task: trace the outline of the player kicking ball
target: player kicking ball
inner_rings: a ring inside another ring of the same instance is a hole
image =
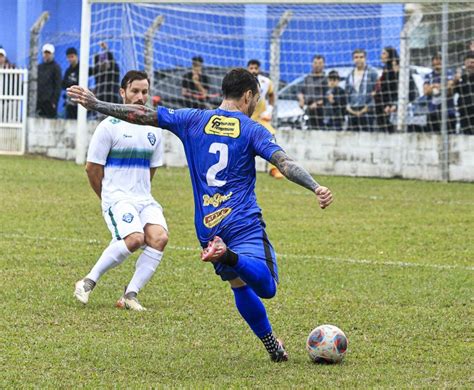
[[[213,264],[216,272],[224,281],[228,281],[233,292],[237,309],[254,333],[263,343],[272,361],[279,362],[288,360],[288,355],[282,343],[274,335],[262,299],[275,297],[278,279],[278,271],[275,253],[265,231],[265,224],[254,193],[256,177],[255,157],[260,156],[273,164],[289,179],[313,192],[317,198],[322,209],[332,204],[332,195],[329,189],[318,184],[309,173],[294,161],[275,143],[269,131],[250,119],[259,99],[259,87],[257,79],[245,69],[238,68],[227,72],[222,83],[223,102],[220,107],[214,110],[184,109],[176,110],[160,107],[156,111],[140,105],[120,105],[98,101],[89,90],[74,86],[68,89],[68,95],[86,108],[138,124],[159,126],[172,132],[183,142],[191,177],[195,202],[195,226],[197,235],[203,249],[201,256],[202,260]]]
[[[76,283],[74,295],[82,304],[87,304],[91,293],[103,274],[122,263],[126,258],[139,249],[144,248],[136,263],[135,272],[123,295],[116,303],[116,307],[139,311],[146,310],[137,299],[138,292],[144,287],[154,274],[163,257],[163,252],[168,241],[167,226],[161,206],[155,201],[151,194],[151,182],[157,167],[162,165],[163,150],[161,129],[154,127],[134,125],[113,117],[107,117],[99,124],[92,137],[88,152],[86,169],[90,185],[101,200],[103,215],[108,227],[112,234],[112,241],[102,254],[95,265],[87,275]],[[148,99],[149,79],[145,72],[131,70],[125,75],[121,83],[120,93],[124,103],[144,107]]]

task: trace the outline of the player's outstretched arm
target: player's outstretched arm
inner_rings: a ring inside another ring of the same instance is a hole
[[[293,160],[283,151],[277,151],[271,156],[270,162],[277,167],[284,176],[290,180],[310,190],[316,194],[321,208],[323,209],[329,206],[333,200],[332,193],[329,188],[319,185],[307,171]]]
[[[86,109],[99,112],[105,115],[111,116],[134,124],[147,125],[158,127],[157,115],[155,110],[142,105],[128,104],[120,104],[110,103],[98,100],[92,92],[85,88],[76,85],[67,89],[67,94],[72,100],[85,107]]]

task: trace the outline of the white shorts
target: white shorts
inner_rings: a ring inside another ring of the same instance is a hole
[[[105,220],[114,240],[120,240],[135,232],[144,233],[144,228],[146,224],[160,225],[167,231],[168,229],[161,205],[152,199],[151,201],[141,202],[119,201],[107,209],[103,214]]]

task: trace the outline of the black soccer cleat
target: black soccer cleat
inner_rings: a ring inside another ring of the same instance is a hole
[[[279,362],[288,361],[288,354],[285,349],[283,343],[279,340],[277,338],[278,343],[278,347],[277,350],[269,354],[270,355],[270,359],[274,362]]]

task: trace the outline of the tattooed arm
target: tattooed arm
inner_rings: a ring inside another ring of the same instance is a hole
[[[320,206],[323,209],[327,207],[331,204],[333,199],[331,191],[326,187],[319,185],[306,170],[289,157],[284,151],[277,151],[271,156],[270,162],[277,167],[286,178],[314,192],[318,198]]]
[[[105,115],[111,116],[128,122],[141,125],[148,125],[158,127],[158,122],[156,110],[150,108],[143,105],[129,104],[120,104],[110,103],[98,100],[92,92],[79,86],[73,86],[67,89],[68,96],[72,98],[72,100],[84,106],[86,109],[99,112]]]

